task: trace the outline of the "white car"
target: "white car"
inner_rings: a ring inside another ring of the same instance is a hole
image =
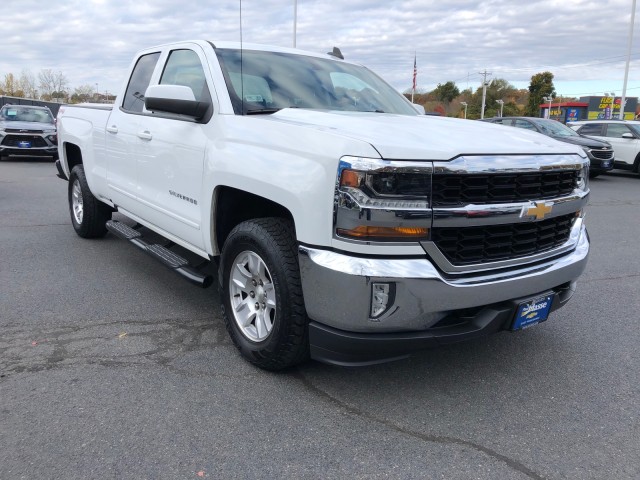
[[[615,154],[614,168],[628,170],[633,172],[640,173],[640,121],[606,120],[579,121],[570,123],[569,126],[580,134],[609,142],[613,146]]]

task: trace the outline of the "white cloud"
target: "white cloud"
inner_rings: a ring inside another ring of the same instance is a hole
[[[345,2],[310,0],[298,0],[298,48],[325,53],[338,45],[347,58],[367,65],[402,91],[411,85],[414,51],[418,60],[418,85],[429,89],[448,80],[455,80],[464,88],[469,77],[469,85],[475,88],[479,82],[478,72],[485,69],[518,85],[526,85],[533,74],[549,68],[555,75],[557,87],[579,81],[592,81],[592,89],[621,90],[631,5],[625,0],[486,0],[482,2],[466,0],[429,1],[425,0],[352,0]],[[115,91],[120,85],[135,51],[153,45],[182,39],[239,40],[239,1],[191,2],[172,0],[102,1],[70,0],[55,2],[36,0],[3,0],[3,33],[0,42],[0,75],[10,72],[16,74],[25,68],[35,73],[44,67],[63,72],[73,86],[98,83],[101,90]],[[291,46],[293,33],[293,2],[289,0],[243,0],[243,41]],[[633,60],[631,79],[637,78],[637,60]],[[638,41],[634,41],[634,59],[640,59]],[[640,87],[640,82],[633,80],[629,87]]]

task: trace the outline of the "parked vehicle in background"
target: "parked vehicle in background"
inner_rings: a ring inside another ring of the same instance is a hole
[[[58,157],[56,128],[53,115],[47,107],[5,104],[0,110],[0,159],[4,156],[12,155],[25,156],[51,156],[55,161]]]
[[[586,135],[609,142],[614,147],[615,154],[614,168],[640,173],[640,121],[610,120],[597,120],[595,121],[579,121],[571,123],[571,128],[582,135]]]
[[[603,140],[589,137],[577,132],[555,120],[532,117],[495,117],[497,118],[484,119],[484,121],[531,130],[548,136],[560,141],[577,145],[583,148],[587,154],[590,160],[590,176],[595,177],[604,172],[609,171],[614,168],[614,149],[611,144]]]
[[[589,195],[589,162],[583,149],[536,134],[463,120],[422,115],[397,91],[365,67],[344,60],[339,51],[328,55],[278,47],[219,42],[196,41],[162,45],[138,53],[114,105],[68,105],[61,108],[58,119],[60,159],[56,163],[59,176],[68,180],[68,200],[72,226],[82,238],[101,237],[108,232],[125,239],[200,287],[214,282],[211,273],[185,258],[179,246],[205,261],[217,259],[224,321],[234,343],[247,360],[265,369],[282,369],[310,358],[341,365],[362,365],[400,358],[422,348],[465,340],[504,330],[520,330],[545,321],[549,314],[569,301],[588,259],[589,241],[583,219]],[[114,209],[140,228],[111,218]],[[158,243],[147,235],[149,230],[168,239]]]

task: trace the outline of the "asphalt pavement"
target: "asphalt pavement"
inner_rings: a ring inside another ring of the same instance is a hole
[[[594,179],[587,220],[592,246],[589,264],[572,301],[543,324],[518,333],[504,332],[484,339],[423,352],[406,360],[375,367],[348,369],[310,363],[286,373],[263,372],[240,359],[222,324],[217,290],[195,288],[151,258],[110,234],[99,240],[80,239],[71,228],[67,204],[67,183],[56,178],[52,162],[13,159],[0,162],[0,479],[128,479],[267,478],[602,479],[640,479],[640,176],[617,172]]]

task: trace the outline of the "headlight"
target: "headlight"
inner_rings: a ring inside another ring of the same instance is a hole
[[[394,162],[372,159],[344,157],[340,163],[336,185],[336,198],[334,219],[336,236],[361,241],[377,241],[381,242],[419,240],[428,238],[431,212],[429,208],[429,200],[431,189],[431,164],[414,162]]]
[[[580,170],[578,174],[577,183],[576,185],[578,189],[585,192],[589,190],[589,165],[585,164]]]

